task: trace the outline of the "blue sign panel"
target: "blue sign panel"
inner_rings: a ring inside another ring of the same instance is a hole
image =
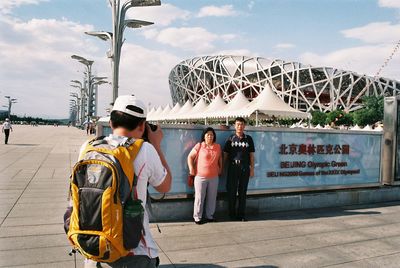
[[[294,131],[290,129],[275,130],[254,128],[246,131],[246,134],[251,135],[255,145],[255,176],[250,179],[248,190],[253,191],[305,188],[310,189],[339,186],[351,186],[364,184],[379,183],[380,173],[381,134],[368,132],[341,132],[337,131],[325,132],[313,130]],[[162,147],[173,176],[173,183],[170,194],[181,194],[192,193],[194,189],[187,186],[187,177],[188,173],[187,158],[190,151],[201,138],[202,129],[188,127],[168,126],[163,128],[164,138],[162,142]],[[223,147],[228,136],[234,133],[233,129],[228,130],[223,127],[216,127],[217,142]],[[225,191],[226,178],[225,174],[219,178],[219,191]],[[153,188],[150,192],[154,192]]]
[[[253,137],[255,145],[255,176],[249,182],[248,190],[264,190],[294,188],[306,188],[375,183],[379,183],[380,165],[381,135],[371,134],[365,134],[361,132],[345,134],[338,133],[305,132],[283,131],[250,130],[245,132]],[[164,138],[162,146],[173,175],[173,185],[171,193],[188,193],[194,191],[185,184],[188,173],[187,156],[192,148],[200,140],[202,129],[187,129],[163,128]],[[226,140],[233,130],[220,130],[216,129],[217,141],[223,149]],[[225,191],[226,178],[222,176],[219,183],[219,191]]]

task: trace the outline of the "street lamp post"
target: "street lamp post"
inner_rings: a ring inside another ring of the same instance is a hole
[[[77,121],[77,124],[80,124],[80,118],[79,116],[81,107],[80,98],[78,94],[73,92],[72,93],[71,91],[70,96],[75,98],[76,102],[76,110],[75,121]]]
[[[101,77],[94,77],[94,82],[92,84],[93,90],[92,90],[94,94],[93,103],[94,107],[95,107],[94,114],[95,116],[99,115],[97,114],[98,110],[98,86],[103,84],[107,84],[110,83],[106,80],[102,80],[105,78]]]
[[[108,52],[108,56],[112,61],[113,75],[112,79],[113,91],[113,104],[118,96],[119,72],[119,66],[121,53],[121,49],[123,42],[123,33],[126,27],[135,28],[139,28],[145,26],[151,25],[154,23],[150,22],[137,20],[125,20],[125,16],[128,9],[133,7],[156,6],[162,5],[160,0],[130,0],[125,2],[121,8],[120,0],[109,0],[110,5],[112,10],[112,24],[113,32],[98,31],[96,32],[84,32],[89,35],[96,36],[103,40],[111,40],[111,49],[109,54]]]
[[[85,89],[80,81],[76,80],[71,80],[71,82],[77,84],[77,85],[72,84],[71,87],[74,87],[80,89],[80,124],[81,124],[85,121],[86,99],[86,93]]]
[[[91,68],[94,61],[90,60],[87,60],[86,58],[76,55],[72,55],[71,58],[77,60],[86,66],[87,78],[86,80],[87,84],[86,89],[87,87],[88,97],[88,104],[87,121],[89,121],[91,116],[92,116],[91,110],[92,107],[90,106],[92,102],[91,81]]]
[[[92,102],[90,106],[92,107],[92,115],[97,116],[98,106],[98,85],[105,84],[109,82],[105,80],[107,77],[92,77],[91,83],[91,87],[92,87],[90,91],[91,91],[92,96],[91,100]]]
[[[69,86],[79,88],[81,93],[81,98],[80,96],[81,102],[81,123],[83,123],[85,119],[85,108],[87,111],[86,115],[91,116],[97,116],[98,96],[97,90],[98,85],[105,84],[109,82],[105,80],[108,77],[90,76],[90,78],[86,78],[84,84],[89,86],[84,87],[80,81],[76,80],[71,80],[72,83],[76,83],[76,85],[72,84]]]
[[[74,127],[77,120],[79,107],[78,109],[78,102],[76,100],[72,99],[70,99],[70,121]]]
[[[17,99],[13,98],[10,97],[10,96],[6,96],[4,97],[8,99],[8,118],[12,117],[11,116],[11,108],[13,103],[17,103]]]

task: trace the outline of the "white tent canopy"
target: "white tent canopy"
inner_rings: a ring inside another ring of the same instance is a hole
[[[207,106],[206,102],[202,99],[201,98],[192,109],[189,115],[187,115],[186,119],[195,119],[202,118],[202,115],[208,106]]]
[[[162,121],[165,117],[165,116],[169,114],[171,110],[171,108],[169,104],[167,104],[164,108],[162,112],[163,113],[159,115],[159,117]]]
[[[168,115],[171,114],[175,114],[181,109],[181,105],[178,103],[176,103],[172,110],[169,104],[164,107],[166,108],[162,109],[160,106],[156,111],[154,107],[148,114],[147,116],[147,120],[152,121],[161,121],[167,119]],[[161,108],[161,111],[157,110]]]
[[[149,111],[148,109],[147,115],[148,116],[146,116],[148,120],[152,120],[154,112],[155,112],[155,107],[152,107]]]
[[[193,108],[192,104],[191,104],[190,100],[187,100],[186,102],[180,109],[177,113],[172,113],[172,109],[171,112],[165,117],[167,117],[166,119],[170,120],[187,119],[187,118],[191,112]]]
[[[236,117],[240,116],[245,117],[255,116],[256,120],[260,117],[273,117],[283,119],[287,118],[306,119],[310,117],[309,113],[299,111],[287,104],[276,95],[268,85],[267,85],[261,93],[250,103],[241,91],[238,91],[232,100],[226,105],[221,96],[217,95],[208,107],[203,98],[193,107],[189,99],[182,107],[177,102],[172,110],[168,104],[163,110],[160,106],[157,110],[153,110],[149,112],[149,120],[159,121],[166,120],[182,120],[195,119],[218,118],[223,118]]]
[[[201,118],[208,118],[213,117],[212,115],[217,111],[221,111],[225,110],[227,105],[224,101],[220,95],[217,95],[204,111],[201,115]]]
[[[233,99],[227,104],[225,109],[223,110],[216,110],[212,115],[211,113],[211,117],[231,117],[240,116],[240,114],[238,114],[238,111],[247,106],[249,103],[248,99],[245,97],[241,91],[238,91]]]
[[[181,106],[178,101],[174,106],[169,113],[169,114],[164,115],[167,116],[170,114],[173,114],[178,113],[181,108]]]
[[[299,111],[287,104],[276,95],[268,85],[267,85],[261,93],[250,103],[241,109],[231,114],[235,116],[239,116],[248,117],[254,114],[259,115],[261,112],[265,117],[286,118],[290,118],[305,119],[309,118],[309,114],[304,112]]]
[[[162,115],[163,110],[161,106],[160,106],[151,114],[151,118],[153,118],[150,120],[158,120],[160,116],[161,115]],[[149,118],[149,116],[146,117]]]
[[[148,115],[147,119],[151,121],[152,120],[157,120],[159,121],[164,120],[165,116],[171,111],[171,108],[169,104],[167,104],[163,109],[161,106],[151,115],[151,119],[150,120]]]

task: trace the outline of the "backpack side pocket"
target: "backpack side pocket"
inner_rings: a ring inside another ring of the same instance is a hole
[[[138,199],[139,200],[133,200],[129,198],[124,207],[123,226],[123,239],[125,249],[132,249],[137,247],[140,241],[143,231],[144,209],[142,205],[142,201]]]

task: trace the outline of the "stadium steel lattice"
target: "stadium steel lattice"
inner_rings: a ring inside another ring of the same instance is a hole
[[[392,96],[400,93],[400,82],[380,77],[372,77],[329,67],[315,67],[295,62],[286,62],[282,60],[272,60],[259,57],[231,56],[204,56],[185,60],[173,68],[169,76],[170,90],[174,105],[178,102],[182,105],[189,99],[194,105],[202,98],[209,104],[218,93],[227,102],[235,96],[236,92],[240,90],[250,101],[262,91],[266,84],[270,85],[272,89],[280,98],[293,107],[302,111],[320,110],[325,112],[337,109],[343,109],[347,111],[352,111],[360,108],[363,95],[377,95]]]

